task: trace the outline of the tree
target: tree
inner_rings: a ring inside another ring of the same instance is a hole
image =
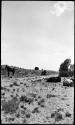
[[[60,65],[59,72],[59,76],[64,77],[69,77],[69,69],[68,69],[70,65],[71,61],[71,59],[67,59]]]
[[[39,67],[35,67],[35,70],[39,70]]]

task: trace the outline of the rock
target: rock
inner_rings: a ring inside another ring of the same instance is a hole
[[[68,78],[64,79],[63,84],[63,86],[68,86],[72,87],[74,84],[74,82],[70,79],[66,79]]]

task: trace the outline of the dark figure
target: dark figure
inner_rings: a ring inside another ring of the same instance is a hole
[[[59,77],[51,77],[47,79],[47,82],[61,82],[61,77],[57,76]]]
[[[10,67],[6,65],[5,68],[6,71],[7,69],[8,75],[9,77],[9,74],[11,71],[14,76],[15,70],[14,68],[10,68]]]

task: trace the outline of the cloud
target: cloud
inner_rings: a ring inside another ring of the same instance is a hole
[[[72,11],[74,8],[74,2],[70,1],[61,1],[57,2],[57,3],[53,5],[53,9],[49,11],[51,12],[50,13],[54,15],[59,16],[65,12],[65,10],[70,11]]]

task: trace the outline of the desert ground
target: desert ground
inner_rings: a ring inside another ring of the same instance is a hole
[[[47,76],[36,76],[32,77],[16,78],[12,77],[12,78],[5,77],[7,78],[1,78],[1,123],[10,124],[73,124],[74,122],[74,87],[71,87],[63,86],[63,79],[62,77],[61,82],[56,83],[46,82],[46,78],[50,77],[49,75]]]

